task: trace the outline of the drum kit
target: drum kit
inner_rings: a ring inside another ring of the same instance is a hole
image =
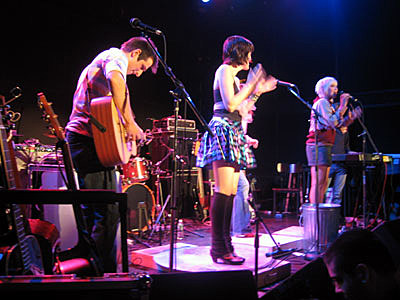
[[[121,177],[122,191],[128,194],[128,233],[143,235],[143,233],[151,233],[146,237],[151,238],[155,231],[161,231],[166,228],[169,216],[167,210],[170,194],[164,200],[163,193],[163,180],[167,180],[166,183],[171,179],[171,172],[168,167],[170,158],[173,157],[174,151],[168,144],[170,138],[172,133],[169,127],[171,122],[170,118],[165,118],[161,120],[153,120],[153,129],[150,131],[146,131],[146,145],[150,145],[151,160],[140,156],[141,151],[138,151],[139,156],[131,157],[128,163],[123,165],[119,166]],[[198,132],[193,126],[193,120],[180,120],[181,127],[190,126],[188,130],[190,137],[186,138],[178,137],[184,143],[190,142],[194,145],[198,139]],[[192,167],[187,155],[178,151],[175,155],[182,168]],[[154,189],[148,187],[154,185]]]

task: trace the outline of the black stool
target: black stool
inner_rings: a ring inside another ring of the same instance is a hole
[[[289,203],[290,199],[294,198],[295,195],[296,203],[296,214],[298,213],[300,204],[304,203],[303,202],[303,174],[304,172],[302,164],[291,164],[277,163],[277,173],[288,175],[288,183],[287,187],[277,188],[272,188],[273,194],[273,209],[272,214],[274,215],[276,214],[277,194],[282,193],[286,194],[285,205],[283,213],[288,214]]]

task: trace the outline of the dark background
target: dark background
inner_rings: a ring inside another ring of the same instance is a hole
[[[339,89],[349,92],[364,104],[365,123],[381,153],[400,153],[400,144],[398,136],[400,110],[399,61],[399,1],[341,0],[265,0],[213,0],[206,4],[198,0],[172,1],[121,1],[35,1],[33,5],[25,1],[3,1],[0,8],[1,40],[1,55],[0,94],[10,98],[9,90],[18,85],[22,90],[23,96],[11,104],[13,110],[21,112],[22,118],[18,125],[19,141],[36,137],[44,144],[55,144],[54,140],[45,137],[46,125],[36,104],[36,93],[43,92],[59,116],[61,125],[65,125],[71,110],[73,95],[80,72],[100,52],[111,47],[119,47],[122,42],[140,33],[129,26],[130,18],[135,17],[163,31],[167,39],[167,63],[185,86],[198,109],[208,123],[212,115],[212,85],[214,73],[221,62],[222,43],[228,35],[238,34],[249,38],[255,45],[254,62],[261,62],[269,73],[282,80],[296,83],[303,98],[311,103],[315,96],[314,89],[316,82],[322,77],[333,76],[339,80]],[[255,152],[258,163],[256,172],[264,189],[269,190],[277,162],[305,162],[305,138],[307,134],[309,110],[283,86],[259,99],[254,123],[249,126],[249,135],[260,140],[260,147]],[[152,121],[146,118],[160,119],[173,114],[173,100],[168,91],[175,88],[160,66],[157,76],[147,72],[140,78],[132,77],[128,79],[133,109],[143,129],[152,129]],[[358,123],[351,126],[352,150],[361,151],[361,139],[356,136],[362,131]],[[190,109],[181,103],[180,114],[190,119],[195,119]],[[155,35],[154,40],[161,54],[164,54],[163,40]],[[371,145],[367,142],[367,152],[373,152]],[[199,132],[204,131],[197,121]]]

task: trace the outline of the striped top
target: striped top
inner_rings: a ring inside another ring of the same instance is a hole
[[[96,97],[111,96],[111,90],[107,78],[108,73],[112,71],[119,71],[122,75],[125,81],[127,76],[128,60],[123,51],[117,48],[111,48],[100,53],[81,73],[73,99],[73,108],[66,129],[86,136],[92,137],[92,131],[89,117],[90,115],[90,101]]]

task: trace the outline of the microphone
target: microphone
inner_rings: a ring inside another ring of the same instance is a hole
[[[354,104],[358,104],[358,99],[357,99],[350,95],[348,102]],[[339,94],[339,96],[343,94],[344,93],[345,93],[344,91],[340,91]]]
[[[162,35],[162,32],[156,28],[153,27],[143,23],[139,18],[132,18],[130,21],[130,25],[134,28],[156,34],[157,35]]]
[[[288,87],[292,88],[296,87],[296,85],[291,83],[278,80],[277,81],[277,85]]]

